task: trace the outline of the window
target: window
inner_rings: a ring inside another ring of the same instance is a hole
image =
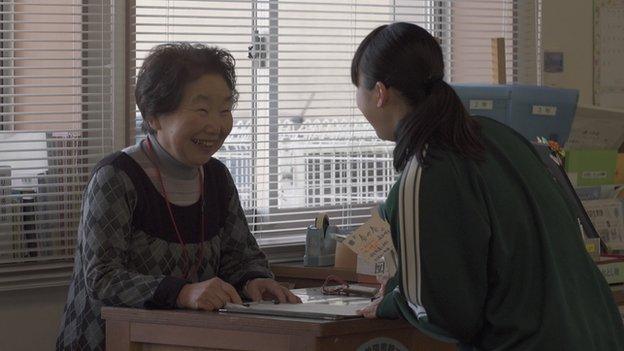
[[[132,97],[136,73],[151,46],[170,41],[192,41],[225,47],[236,57],[240,98],[235,114],[235,128],[217,156],[228,166],[236,182],[253,233],[264,248],[288,246],[288,254],[296,244],[300,249],[306,228],[320,210],[328,213],[336,225],[351,229],[367,219],[371,205],[383,200],[397,176],[392,168],[392,144],[380,141],[355,106],[355,90],[349,79],[350,60],[359,42],[376,26],[395,21],[412,21],[431,31],[442,43],[447,63],[447,79],[452,82],[489,82],[491,75],[491,37],[506,38],[508,82],[533,83],[537,81],[537,64],[539,0],[524,2],[516,0],[435,1],[431,0],[128,0],[61,0],[39,1],[17,0],[0,2],[0,75],[0,290],[63,284],[68,280],[80,211],[82,193],[92,167],[103,155],[139,140],[140,118]]]
[[[337,225],[348,228],[361,224],[368,214],[368,208],[385,198],[396,177],[392,167],[392,145],[378,140],[374,132],[356,108],[349,72],[352,55],[360,41],[376,26],[395,21],[410,21],[423,26],[440,39],[448,63],[447,78],[455,82],[491,82],[491,37],[506,38],[508,82],[529,82],[528,74],[520,75],[520,57],[534,65],[535,59],[520,53],[531,47],[535,56],[535,42],[523,40],[520,35],[535,29],[531,21],[518,22],[520,17],[533,19],[536,6],[522,5],[514,0],[446,1],[410,0],[273,0],[225,1],[137,0],[131,22],[135,25],[136,70],[152,46],[166,41],[193,41],[228,48],[236,58],[240,101],[235,113],[235,126],[226,144],[216,156],[228,165],[237,183],[252,231],[261,245],[301,243],[307,227],[319,211],[326,211]],[[129,112],[140,119],[137,110]]]
[[[536,20],[539,10],[537,1],[500,0],[476,0],[474,1],[436,1],[438,9],[437,30],[445,48],[447,68],[447,77],[451,82],[464,83],[491,83],[492,69],[492,55],[491,38],[505,38],[507,83],[537,84],[538,79],[537,74],[538,34]]]
[[[363,147],[358,150],[349,152],[342,150],[327,150],[321,153],[317,152],[308,153],[303,156],[305,164],[305,190],[305,196],[298,195],[303,191],[292,191],[288,199],[302,198],[305,202],[299,206],[313,207],[317,206],[338,205],[355,201],[357,196],[376,202],[384,201],[393,183],[395,176],[392,166],[392,159],[387,151],[368,151]],[[280,184],[287,191],[288,185],[293,186],[295,182],[284,182]]]
[[[80,211],[82,193],[92,167],[102,156],[112,151],[112,91],[111,28],[113,9],[109,1],[54,0],[44,2],[22,1],[3,2],[1,6],[2,14],[0,70],[2,78],[0,132],[0,273],[2,279],[1,289],[23,288],[33,286],[65,284],[69,277]]]

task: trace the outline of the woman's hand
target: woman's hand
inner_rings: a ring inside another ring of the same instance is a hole
[[[248,297],[254,301],[260,301],[263,299],[273,299],[277,300],[281,303],[301,303],[301,299],[295,295],[288,289],[282,286],[272,279],[264,278],[258,278],[248,281],[245,285],[243,291],[246,295]]]
[[[233,286],[219,278],[216,277],[202,282],[189,284],[185,285],[178,294],[176,305],[181,308],[198,309],[211,311],[219,309],[229,302],[237,304],[242,304],[242,300]]]

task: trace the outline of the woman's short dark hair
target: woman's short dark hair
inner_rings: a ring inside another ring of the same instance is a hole
[[[378,81],[395,89],[405,98],[412,109],[400,122],[395,130],[396,146],[394,150],[394,166],[398,171],[402,170],[409,159],[415,154],[420,164],[425,164],[425,146],[429,145],[456,152],[462,155],[478,160],[483,158],[484,147],[480,139],[480,129],[478,123],[471,118],[453,89],[444,80],[444,64],[442,51],[437,41],[424,29],[411,23],[400,22],[375,28],[360,44],[353,58],[351,68],[351,78],[354,85],[363,84],[365,88],[371,90]]]
[[[197,43],[178,42],[158,45],[153,48],[145,59],[138,74],[135,91],[135,100],[143,118],[142,129],[145,133],[155,134],[155,132],[147,122],[148,118],[157,118],[165,114],[175,111],[179,106],[183,97],[184,89],[187,85],[205,74],[216,74],[221,75],[232,92],[233,103],[237,101],[238,95],[236,88],[235,58],[226,50]]]

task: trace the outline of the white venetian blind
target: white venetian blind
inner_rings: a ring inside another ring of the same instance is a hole
[[[94,164],[104,155],[112,151],[112,36],[113,6],[110,1],[90,0],[51,0],[47,1],[0,1],[0,68],[2,84],[0,88],[0,290],[66,284],[70,273],[80,212],[82,193]]]
[[[535,5],[519,5],[513,0],[451,1],[399,0],[245,0],[225,1],[135,0],[130,15],[134,25],[130,56],[135,58],[135,73],[151,47],[164,42],[188,41],[220,46],[229,50],[237,60],[238,87],[240,99],[234,114],[234,128],[226,143],[216,156],[228,166],[235,179],[251,228],[261,245],[267,246],[300,243],[304,240],[305,230],[319,211],[328,212],[332,222],[348,229],[359,225],[368,218],[370,206],[384,200],[396,177],[392,164],[392,144],[380,141],[356,107],[353,87],[350,81],[351,58],[360,41],[375,27],[395,21],[409,21],[424,27],[441,40],[447,61],[447,80],[462,82],[491,82],[491,38],[502,37],[507,39],[508,82],[535,81]],[[141,118],[137,109],[129,112],[139,126]],[[129,77],[131,86],[136,77]],[[136,140],[142,137],[137,129]]]

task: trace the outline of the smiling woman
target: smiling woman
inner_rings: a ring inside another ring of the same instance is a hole
[[[104,323],[100,316],[101,306],[125,306],[141,308],[179,308],[215,310],[227,303],[241,303],[241,296],[255,301],[265,297],[286,302],[299,302],[298,298],[273,280],[266,259],[249,231],[233,180],[227,168],[212,156],[222,145],[232,128],[232,108],[238,98],[235,86],[234,59],[226,50],[196,44],[178,43],[158,46],[152,50],[139,72],[135,93],[137,104],[143,117],[143,127],[148,136],[135,145],[105,157],[95,168],[84,195],[74,270],[60,334],[57,340],[57,349],[104,349]]]

